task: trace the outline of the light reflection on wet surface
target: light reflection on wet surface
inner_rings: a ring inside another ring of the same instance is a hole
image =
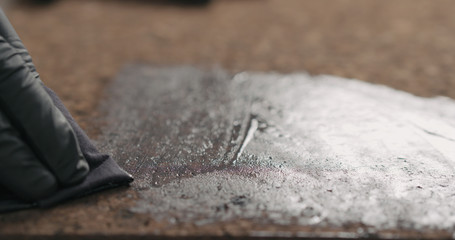
[[[436,228],[452,231],[455,223],[455,204],[451,200],[455,191],[453,184],[455,153],[455,103],[447,98],[424,99],[384,87],[328,76],[311,77],[305,74],[281,75],[277,74],[243,73],[232,77],[220,70],[205,72],[191,67],[153,68],[145,66],[128,66],[110,88],[110,99],[104,105],[108,113],[107,124],[100,142],[106,142],[104,149],[112,153],[122,166],[135,176],[136,180],[133,186],[140,194],[141,199],[130,210],[137,214],[149,214],[157,220],[171,219],[176,222],[191,222],[205,224],[240,219],[249,219],[265,224],[292,224],[304,226],[337,227],[354,224],[371,227],[375,230]]]

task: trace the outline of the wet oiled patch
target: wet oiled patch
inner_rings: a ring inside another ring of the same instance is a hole
[[[451,185],[454,178],[454,136],[455,102],[446,98],[423,99],[384,87],[330,76],[309,76],[303,73],[288,75],[257,73],[243,73],[232,76],[220,70],[204,71],[189,67],[155,67],[131,65],[125,68],[112,84],[102,108],[106,114],[103,134],[98,141],[102,148],[114,155],[115,159],[136,178],[131,188],[117,189],[76,200],[51,209],[26,211],[0,215],[0,236],[6,239],[19,239],[37,236],[53,239],[75,239],[81,237],[107,239],[139,239],[151,237],[188,237],[211,236],[228,238],[249,236],[270,237],[312,237],[447,238],[453,236],[455,188]]]
[[[352,237],[388,231],[410,231],[441,230],[452,232],[455,221],[455,189],[453,185],[455,160],[455,102],[446,98],[425,99],[384,87],[330,76],[310,76],[302,73],[289,75],[254,73],[243,73],[232,76],[220,70],[204,71],[189,67],[160,68],[132,65],[125,68],[111,86],[108,100],[102,105],[107,114],[104,134],[99,140],[121,165],[136,178],[133,189],[138,192],[138,200],[127,209],[132,215],[148,216],[156,221],[167,221],[170,225],[192,223],[197,227],[245,219],[260,225],[296,226],[326,229],[355,228]]]

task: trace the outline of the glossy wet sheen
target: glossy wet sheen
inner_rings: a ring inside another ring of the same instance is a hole
[[[235,219],[254,219],[264,224],[285,224],[328,227],[355,224],[374,227],[369,231],[389,229],[411,229],[440,228],[451,231],[455,221],[455,207],[451,200],[454,193],[455,127],[455,103],[448,99],[422,99],[384,87],[328,76],[312,77],[304,74],[282,75],[277,74],[243,73],[232,77],[220,70],[205,72],[191,67],[163,68],[129,66],[118,78],[111,89],[111,100],[106,103],[110,121],[105,131],[106,147],[137,179],[133,187],[139,191],[141,198],[131,209],[136,214],[148,213],[155,218],[179,222],[213,223]]]
[[[455,102],[447,98],[424,99],[385,87],[331,76],[310,76],[300,73],[286,75],[269,73],[243,73],[232,76],[219,69],[209,71],[188,67],[158,67],[131,65],[124,68],[107,91],[107,100],[100,106],[107,116],[99,121],[105,125],[98,142],[102,149],[111,153],[121,166],[133,174],[136,180],[130,189],[120,189],[80,199],[52,209],[0,215],[0,236],[45,236],[56,239],[69,239],[82,236],[109,239],[140,239],[144,237],[192,237],[209,236],[230,238],[250,236],[269,237],[312,237],[447,238],[453,236],[455,220],[454,187]]]

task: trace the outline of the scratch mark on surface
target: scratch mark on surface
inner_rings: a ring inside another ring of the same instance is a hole
[[[254,137],[254,135],[258,128],[259,123],[258,122],[258,121],[253,114],[252,116],[251,114],[249,124],[247,128],[247,133],[241,144],[239,149],[235,155],[232,164],[235,164],[237,160],[242,154],[246,147],[249,143]]]
[[[455,142],[455,139],[450,137],[448,137],[433,131],[431,131],[419,125],[412,121],[410,121],[410,123],[427,134],[437,137],[439,137],[452,142]]]

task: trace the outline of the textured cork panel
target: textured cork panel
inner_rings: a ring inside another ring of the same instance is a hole
[[[104,87],[116,74],[125,63],[135,61],[165,64],[217,65],[233,72],[248,70],[291,72],[304,70],[314,74],[329,74],[384,84],[423,96],[444,95],[455,97],[454,81],[455,77],[455,27],[454,2],[449,0],[407,0],[391,3],[385,1],[325,0],[311,1],[289,0],[241,1],[219,0],[206,7],[187,7],[150,0],[137,1],[105,0],[63,0],[44,7],[30,7],[21,5],[8,10],[11,19],[32,54],[44,81],[60,95],[76,117],[94,136],[97,132],[90,118],[98,116],[96,110]]]
[[[347,238],[368,237],[391,238],[446,238],[453,235],[453,204],[450,200],[455,190],[451,183],[454,179],[455,102],[447,98],[425,99],[385,87],[331,76],[312,76],[302,73],[289,74],[243,73],[232,76],[219,69],[207,71],[191,67],[152,67],[141,65],[128,65],[107,90],[108,97],[99,110],[106,115],[98,145],[110,154],[137,179],[130,188],[117,190],[77,200],[52,209],[27,211],[0,216],[0,232],[3,236],[23,238],[37,236],[52,239],[66,239],[70,237],[102,238],[181,237],[209,236],[214,237],[334,237]]]

